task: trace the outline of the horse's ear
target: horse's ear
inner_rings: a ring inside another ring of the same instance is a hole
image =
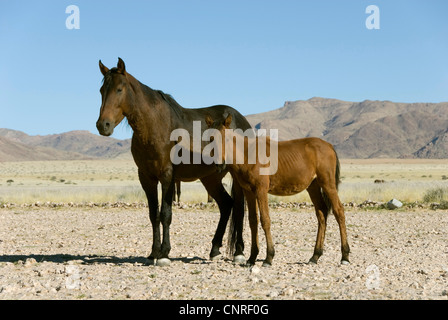
[[[207,115],[205,119],[206,125],[207,123],[208,128],[211,128],[214,122],[212,118],[208,115]]]
[[[233,115],[229,114],[224,121],[224,123],[223,123],[226,128],[230,128],[230,127],[232,120],[232,116]]]
[[[99,60],[99,66],[100,70],[104,77],[106,74],[109,70],[107,67],[102,64],[101,60]]]
[[[126,70],[125,68],[125,64],[123,60],[120,58],[118,58],[117,68],[119,73],[125,74]]]

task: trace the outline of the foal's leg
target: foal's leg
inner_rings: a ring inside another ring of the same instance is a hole
[[[309,261],[310,264],[317,264],[318,260],[323,253],[323,247],[325,235],[326,227],[327,223],[328,209],[323,199],[320,187],[315,179],[308,188],[307,190],[314,205],[317,218],[318,222],[318,230],[317,235],[316,242],[313,255]]]
[[[267,247],[267,251],[266,258],[262,266],[270,266],[275,253],[273,242],[270,230],[271,224],[269,213],[268,200],[268,195],[267,191],[261,190],[257,190],[257,202],[259,207],[261,224],[265,234],[266,238]]]
[[[258,228],[258,217],[256,199],[255,195],[251,192],[245,192],[245,195],[247,203],[248,211],[249,223],[251,231],[251,254],[248,261],[247,260],[247,265],[254,265],[256,261],[257,256],[259,252]]]
[[[210,259],[215,260],[219,258],[221,254],[219,250],[221,246],[227,223],[229,219],[233,201],[232,199],[225,189],[221,181],[223,175],[215,174],[217,175],[208,176],[201,179],[201,181],[206,189],[209,195],[213,197],[216,201],[218,205],[220,212],[220,219],[216,230],[215,235],[212,241],[212,248],[210,254]]]
[[[343,207],[338,195],[337,189],[334,183],[334,186],[330,184],[323,185],[323,189],[325,193],[329,199],[331,203],[334,215],[338,223],[340,231],[341,243],[341,247],[342,255],[341,264],[349,264],[349,255],[350,249],[347,241],[347,237],[345,219],[345,215]]]

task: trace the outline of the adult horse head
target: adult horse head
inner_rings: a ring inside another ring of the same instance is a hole
[[[100,59],[99,64],[100,70],[104,77],[103,84],[100,90],[102,96],[102,100],[99,118],[96,124],[98,130],[101,135],[109,136],[113,133],[114,129],[124,118],[127,113],[129,113],[129,108],[131,104],[131,87],[128,80],[124,62],[120,57],[117,66],[118,67],[110,69],[102,64]]]

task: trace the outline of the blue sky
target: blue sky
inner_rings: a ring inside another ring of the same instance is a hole
[[[150,87],[170,93],[183,107],[201,107],[216,104],[231,105],[246,115],[279,108],[287,101],[307,99],[316,96],[353,101],[372,100],[389,100],[397,102],[448,102],[448,1],[378,0],[305,1],[231,0],[96,1],[40,1],[0,0],[0,127],[24,131],[29,134],[52,134],[75,130],[88,130],[97,135],[95,123],[99,115],[101,76],[98,66],[99,58],[108,67],[116,66],[118,56],[125,61],[128,72]],[[380,30],[366,29],[366,6],[374,4],[380,9]],[[80,29],[66,29],[66,7],[70,5],[77,5],[80,11]],[[122,125],[115,130],[114,137],[122,139],[133,135],[129,127]]]

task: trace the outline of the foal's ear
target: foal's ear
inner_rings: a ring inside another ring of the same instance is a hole
[[[223,123],[226,128],[230,128],[230,127],[232,120],[232,116],[233,115],[229,114],[224,121],[224,123]]]
[[[118,58],[117,69],[118,72],[124,74],[125,74],[126,70],[125,69],[125,65],[124,61],[120,58]]]
[[[100,70],[104,77],[106,74],[109,70],[107,67],[102,64],[101,60],[99,60],[99,66]]]
[[[212,118],[208,115],[207,115],[205,119],[206,125],[207,123],[208,128],[211,128],[214,122]]]

